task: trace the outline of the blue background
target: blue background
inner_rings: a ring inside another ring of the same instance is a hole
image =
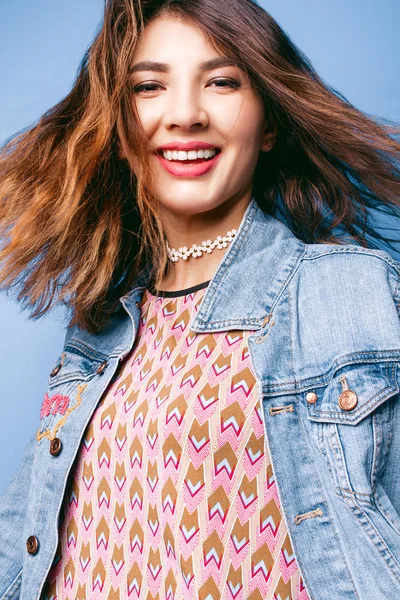
[[[269,11],[309,58],[325,81],[346,96],[349,101],[365,112],[400,122],[400,81],[398,74],[400,39],[398,28],[400,16],[400,3],[396,0],[342,0],[327,2],[320,0],[264,0],[259,3]],[[0,141],[36,120],[46,110],[56,103],[69,91],[82,55],[92,40],[102,15],[103,2],[99,0],[35,0],[18,0],[12,3],[4,2],[0,7],[0,54],[1,76],[0,113]],[[0,296],[0,350],[2,383],[0,397],[1,423],[0,450],[0,495],[4,490],[16,468],[28,439],[38,428],[40,407],[47,385],[48,374],[53,367],[63,345],[65,329],[60,308],[39,321],[29,320],[27,312],[22,312],[16,303],[3,292]]]

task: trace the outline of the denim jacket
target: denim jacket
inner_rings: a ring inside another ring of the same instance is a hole
[[[304,244],[283,222],[261,211],[254,198],[249,203],[236,236],[221,261],[189,326],[192,332],[214,332],[232,329],[253,330],[248,342],[262,407],[265,438],[290,539],[311,600],[384,600],[400,598],[400,320],[400,264],[384,251],[347,244]],[[139,323],[140,301],[147,284],[147,270],[137,278],[131,291],[120,299],[121,306],[101,332],[93,335],[75,326],[67,329],[64,346],[50,374],[37,425],[16,473],[0,500],[0,600],[38,600],[56,552],[59,516],[68,477],[87,425],[120,362],[132,349]]]

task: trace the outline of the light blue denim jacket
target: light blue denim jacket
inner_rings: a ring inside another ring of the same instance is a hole
[[[400,320],[400,264],[382,250],[365,249],[357,245],[303,244],[284,223],[264,213],[252,199],[235,238],[218,267],[189,326],[193,332],[213,332],[234,329],[255,330],[249,339],[249,350],[262,405],[266,439],[279,494],[293,548],[311,600],[400,600]],[[38,600],[56,552],[58,537],[58,520],[67,480],[82,438],[96,406],[113,377],[119,362],[131,351],[139,323],[139,303],[147,281],[147,272],[138,277],[131,292],[121,298],[122,307],[100,334],[90,334],[76,327],[68,328],[64,345],[48,383],[37,428],[17,471],[0,501],[0,600]],[[62,397],[70,399],[68,410],[62,415]],[[55,396],[59,400],[55,410],[50,410]]]

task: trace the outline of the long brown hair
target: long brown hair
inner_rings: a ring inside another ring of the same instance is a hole
[[[264,100],[267,114],[278,127],[277,141],[271,153],[261,153],[254,176],[253,194],[261,208],[271,214],[284,216],[296,236],[308,243],[343,243],[342,233],[355,243],[374,248],[379,240],[389,242],[395,240],[382,235],[369,224],[368,209],[376,209],[398,216],[400,181],[398,127],[363,114],[322,81],[306,58],[269,14],[252,0],[106,0],[104,17],[101,28],[83,59],[71,92],[35,124],[6,143],[0,154],[0,234],[4,242],[1,252],[0,287],[19,288],[18,300],[31,309],[31,317],[42,317],[58,300],[71,310],[71,323],[93,332],[99,331],[119,305],[119,297],[129,291],[134,279],[146,264],[151,264],[155,284],[161,280],[167,265],[164,236],[157,210],[157,199],[152,196],[148,158],[149,146],[132,103],[129,81],[129,70],[137,41],[147,23],[162,13],[171,13],[199,25],[218,52],[233,56]]]

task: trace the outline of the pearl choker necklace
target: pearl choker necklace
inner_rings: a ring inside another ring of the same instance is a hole
[[[179,257],[186,261],[191,255],[194,257],[198,257],[202,256],[203,252],[211,253],[216,246],[219,249],[223,249],[236,237],[237,229],[233,229],[228,231],[226,236],[218,236],[213,242],[209,239],[204,241],[199,245],[194,244],[189,248],[186,246],[180,247],[179,250],[173,249],[170,248],[167,241],[167,250],[169,258],[174,262],[178,261]]]

